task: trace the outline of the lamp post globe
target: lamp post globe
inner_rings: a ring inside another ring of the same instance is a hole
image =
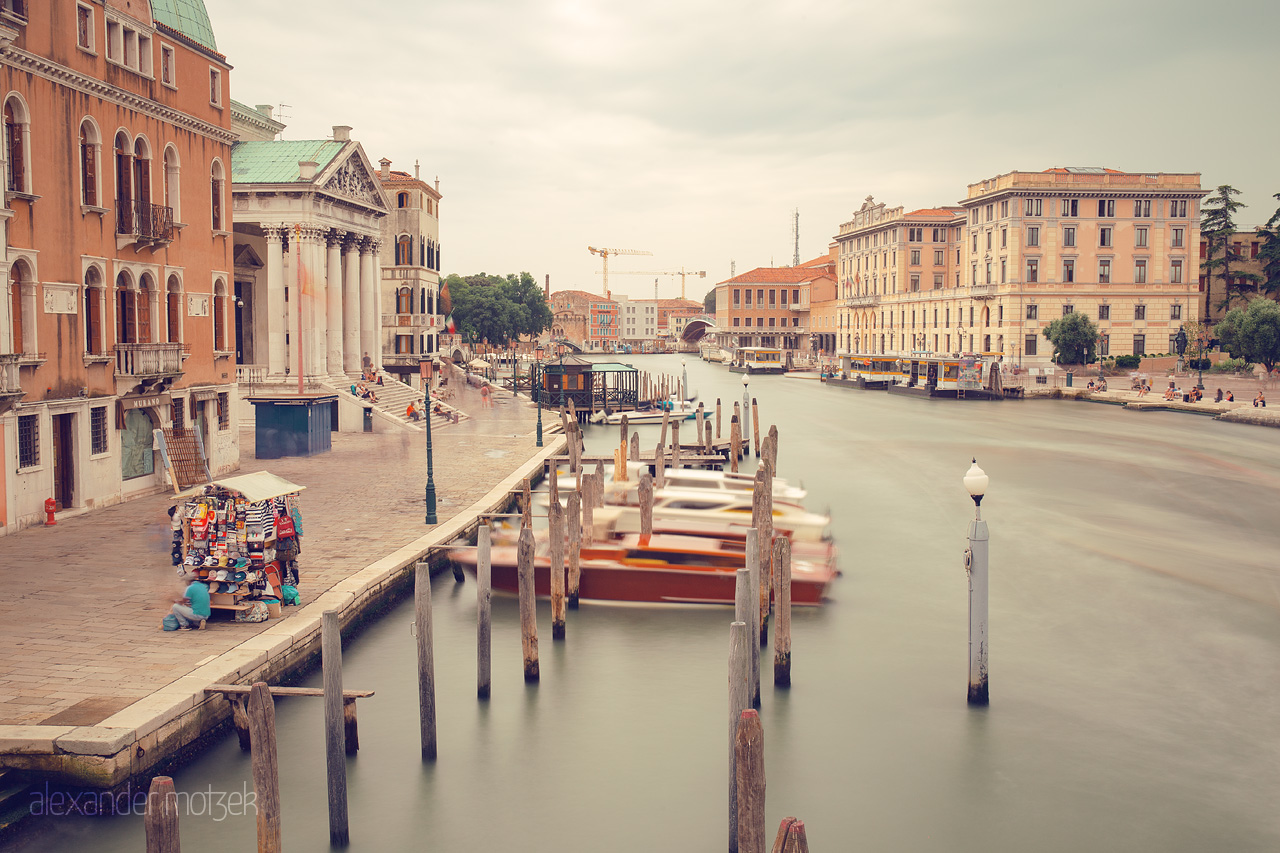
[[[542,386],[541,359],[544,352],[542,345],[538,345],[535,349],[535,366],[533,375],[531,379],[531,394],[536,395],[537,411],[536,440],[536,447],[543,447],[542,404],[543,390]]]
[[[989,483],[989,478],[977,464],[975,459],[963,479],[965,487],[975,505],[975,516],[969,526],[965,563],[969,589],[969,656],[968,705],[983,708],[989,704],[988,673],[988,555],[989,537],[987,525],[980,515],[980,504]]]

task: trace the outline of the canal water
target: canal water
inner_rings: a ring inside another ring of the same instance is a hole
[[[1064,401],[975,402],[905,398],[782,377],[753,377],[763,424],[780,428],[779,475],[805,484],[811,509],[831,508],[843,571],[826,606],[793,617],[793,688],[776,692],[766,651],[762,685],[770,836],[784,815],[805,819],[811,849],[899,851],[1280,850],[1280,689],[1280,525],[1280,432],[1185,415]],[[475,700],[475,583],[444,575],[433,584],[440,749],[434,766],[419,763],[411,601],[362,633],[345,650],[345,685],[378,693],[360,703],[361,751],[348,765],[352,850],[719,851],[726,847],[728,609],[585,606],[570,615],[566,642],[551,641],[548,606],[540,606],[541,684],[523,684],[516,602],[494,599],[494,686],[490,702]],[[321,850],[328,844],[321,702],[286,698],[277,708],[285,844],[292,850]],[[178,790],[195,793],[181,825],[185,853],[254,849],[255,821],[217,806],[219,793],[252,790],[249,760],[230,735],[176,774]],[[967,708],[967,585],[962,558],[972,505],[960,480],[975,456],[991,478],[983,512],[990,525],[990,708]],[[26,849],[134,853],[144,848],[141,818],[91,819],[48,818]],[[690,357],[689,384],[710,405],[742,398],[741,378]],[[678,355],[634,358],[641,369],[680,374]],[[608,452],[618,429],[592,426],[588,449]],[[658,427],[641,427],[644,448],[656,444]]]

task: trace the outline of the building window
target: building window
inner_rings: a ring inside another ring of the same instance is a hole
[[[219,392],[216,398],[217,414],[219,430],[228,430],[230,425],[229,406],[229,392]]]
[[[1148,247],[1148,228],[1144,227],[1135,228],[1135,247],[1140,248],[1144,248]]]
[[[1172,260],[1170,268],[1170,283],[1177,284],[1183,283],[1183,262],[1180,260]]]
[[[763,305],[764,301],[764,289],[761,288],[756,290],[756,303],[758,307]]]
[[[103,406],[90,408],[91,444],[91,454],[102,454],[108,452],[107,415],[107,407]]]
[[[771,327],[775,327],[775,318],[771,317],[768,320],[768,326]]]
[[[84,294],[85,352],[90,355],[101,355],[105,352],[102,337],[102,315],[103,291],[101,275],[97,267],[90,267],[86,272]]]
[[[1028,304],[1026,307],[1026,320],[1038,320],[1038,306],[1035,304]]]
[[[1099,259],[1099,266],[1098,279],[1099,283],[1110,283],[1110,279],[1111,261],[1108,259]]]
[[[986,249],[988,253],[992,250],[993,234],[989,229],[986,233]]]
[[[1184,237],[1185,229],[1181,228],[1172,228],[1171,243],[1171,248],[1184,248]]]
[[[227,295],[225,283],[219,279],[214,284],[213,306],[214,348],[216,352],[227,352],[226,325]]]
[[[1063,247],[1076,247],[1076,228],[1070,226],[1063,229]]]
[[[409,207],[409,194],[406,192],[402,192],[397,194],[397,207],[402,209]]]
[[[174,48],[168,45],[161,44],[161,82],[165,85],[176,89],[176,61]]]
[[[1110,199],[1098,199],[1098,218],[1115,218],[1115,201]]]
[[[1141,334],[1135,334],[1133,337],[1133,349],[1132,354],[1141,356],[1146,354],[1145,339],[1145,335]]]
[[[776,295],[777,291],[771,288],[768,292],[769,302],[769,308],[772,310],[776,310],[777,302]]]
[[[745,321],[744,324],[747,328],[752,326],[752,318],[748,316],[749,317],[745,317]]]
[[[916,249],[912,249],[910,252],[910,259],[909,261],[910,265],[920,265],[920,250]]]
[[[1037,217],[1042,216],[1042,204],[1043,200],[1038,198],[1029,198],[1024,200],[1024,215]]]
[[[994,214],[994,204],[987,204],[985,208],[986,216],[986,221],[989,222],[993,220]]]
[[[1134,282],[1137,284],[1144,284],[1147,280],[1147,261],[1142,259],[1135,260],[1134,275]]]
[[[1151,218],[1151,201],[1148,199],[1138,199],[1134,201],[1134,218]]]
[[[1027,264],[1027,274],[1026,281],[1029,283],[1033,283],[1038,282],[1038,259],[1028,259]]]
[[[1169,216],[1172,218],[1184,218],[1188,215],[1187,212],[1188,209],[1186,200],[1176,200],[1170,202]]]
[[[740,322],[740,318],[734,316],[732,325],[735,327],[739,327],[741,325]]]
[[[20,415],[18,419],[18,460],[19,468],[28,468],[38,466],[40,461],[38,414]]]
[[[1024,351],[1026,356],[1037,356],[1037,336],[1034,334],[1026,334],[1024,342]]]
[[[1027,229],[1027,246],[1031,247],[1035,247],[1039,246],[1040,230],[1038,226],[1032,226]]]
[[[935,250],[934,253],[934,262],[933,262],[935,266],[940,266],[945,263],[944,258],[944,254],[943,250]]]
[[[412,238],[406,235],[398,238],[395,245],[394,262],[395,266],[401,266],[412,265],[413,261],[413,251]],[[398,312],[401,313],[410,313],[408,312]]]
[[[1000,274],[1000,283],[1006,283],[1007,279],[1007,259],[1001,259]]]
[[[1071,283],[1075,281],[1074,273],[1075,267],[1075,259],[1068,259],[1063,261],[1063,274],[1062,281],[1065,283]]]
[[[932,231],[933,243],[941,243],[946,241],[946,228],[933,228]]]
[[[1111,247],[1113,244],[1113,229],[1109,227],[1103,227],[1099,229],[1099,245],[1102,247]]]
[[[223,196],[224,174],[222,163],[216,159],[212,164],[211,177],[211,218],[212,230],[217,231],[223,230]]]
[[[1178,304],[1174,304],[1170,306],[1170,320],[1182,320],[1182,305]]]
[[[1140,321],[1145,320],[1145,305],[1140,304],[1134,306],[1134,321]]]
[[[92,207],[99,206],[99,184],[100,136],[96,127],[92,121],[85,119],[80,125],[80,153],[82,204]]]
[[[1078,199],[1061,199],[1061,216],[1065,218],[1073,218],[1078,217]]]
[[[185,427],[185,402],[184,398],[178,397],[171,400],[171,413],[172,427],[176,429]]]
[[[1008,217],[1009,213],[1009,203],[1006,199],[1000,203],[1000,216],[1002,219]]]
[[[920,276],[917,274],[912,274],[910,277],[910,289],[913,293],[919,291],[920,280]]]
[[[908,242],[923,242],[923,228],[917,227],[908,227]]]
[[[740,308],[740,290],[734,289],[732,292],[732,308],[736,309]]]
[[[221,109],[222,106],[222,75],[220,69],[210,67],[210,104]]]
[[[85,5],[77,4],[77,45],[84,50],[93,52],[94,38],[94,21],[92,8]]]
[[[1101,321],[1110,319],[1110,305],[1104,304],[1099,306],[1098,313],[1098,319]]]
[[[1074,312],[1074,308],[1072,304],[1064,304],[1062,307],[1062,315],[1066,316]]]
[[[943,275],[939,273],[934,275],[933,285],[934,289],[941,289],[943,286]]]
[[[987,260],[985,267],[985,284],[992,284],[992,262]]]
[[[29,165],[27,155],[30,128],[25,105],[15,97],[11,97],[5,103],[3,108],[5,165],[6,169],[6,187],[9,192],[29,193]]]

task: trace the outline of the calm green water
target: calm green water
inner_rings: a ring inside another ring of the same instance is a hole
[[[779,377],[756,377],[750,389],[780,433],[779,475],[805,482],[812,508],[831,507],[844,571],[826,608],[794,614],[792,690],[763,689],[770,834],[786,814],[804,818],[813,851],[1280,850],[1279,584],[1280,432],[1189,416],[1068,402],[963,403],[895,397]],[[548,607],[540,609],[542,681],[533,688],[522,684],[516,601],[494,599],[494,697],[486,705],[475,701],[474,585],[444,575],[434,583],[441,758],[433,767],[419,764],[411,605],[401,606],[345,649],[346,684],[378,691],[360,705],[362,751],[348,764],[352,850],[721,851],[725,844],[728,610],[586,606],[570,615],[567,642],[551,642]],[[295,851],[328,846],[320,702],[282,699],[277,712],[286,845]],[[960,481],[974,455],[992,478],[983,513],[991,527],[991,708],[976,712],[967,708],[967,586],[961,559],[971,505]],[[58,819],[24,850],[142,851],[141,819]],[[249,761],[231,736],[176,775],[179,790],[252,790]],[[183,818],[183,850],[189,852],[254,849],[253,818]],[[740,377],[691,358],[690,385],[709,401],[741,399]],[[679,374],[678,356],[633,359],[642,368]],[[588,443],[603,450],[616,440],[617,428],[594,427]],[[658,427],[641,427],[644,447],[655,444]]]

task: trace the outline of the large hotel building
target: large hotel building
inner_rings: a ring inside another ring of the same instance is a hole
[[[960,205],[904,212],[868,198],[851,220],[840,225],[835,250],[839,283],[833,328],[824,328],[814,344],[828,354],[989,352],[1001,354],[1012,364],[1046,365],[1053,351],[1041,332],[1053,319],[1072,312],[1085,312],[1099,327],[1102,355],[1167,353],[1182,323],[1198,318],[1199,201],[1204,195],[1198,174],[1131,173],[1099,168],[1057,168],[1039,172],[1011,172],[971,184]]]

